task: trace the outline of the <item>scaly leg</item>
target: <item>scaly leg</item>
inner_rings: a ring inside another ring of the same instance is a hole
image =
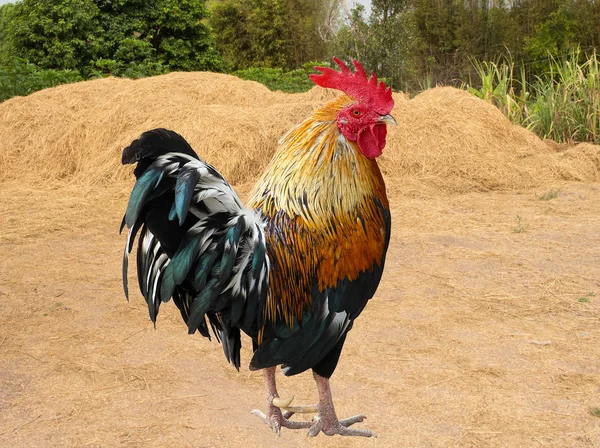
[[[273,404],[273,399],[279,397],[276,387],[275,373],[276,367],[272,367],[264,369],[264,376],[266,389],[267,407],[267,415],[257,409],[250,412],[263,420],[278,436],[282,427],[293,429],[297,429],[308,428],[312,426],[313,422],[290,421],[289,418],[295,412],[281,412],[280,408]]]
[[[325,434],[329,436],[337,434],[345,436],[377,437],[372,431],[366,429],[348,428],[355,423],[360,422],[367,418],[363,415],[358,415],[342,420],[338,420],[333,403],[331,391],[329,384],[329,379],[313,373],[317,386],[319,397],[319,414],[313,419],[314,423],[310,428],[308,435],[315,438],[321,431]]]

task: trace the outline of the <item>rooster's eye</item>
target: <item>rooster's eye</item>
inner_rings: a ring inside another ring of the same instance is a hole
[[[353,110],[353,115],[357,117],[360,116],[361,112],[358,110]]]

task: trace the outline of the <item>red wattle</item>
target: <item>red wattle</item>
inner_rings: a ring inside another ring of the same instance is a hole
[[[366,157],[370,159],[375,159],[381,155],[385,146],[386,142],[387,129],[385,124],[377,124],[377,125],[366,127],[359,131],[358,139],[357,140],[359,148]]]

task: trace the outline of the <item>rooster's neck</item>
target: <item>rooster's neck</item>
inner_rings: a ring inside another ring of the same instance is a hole
[[[349,99],[342,98],[314,112],[311,117],[295,127],[282,137],[279,147],[251,195],[249,205],[260,210],[265,216],[272,216],[281,210],[291,217],[296,216],[303,218],[306,223],[319,226],[331,221],[334,216],[353,216],[375,199],[387,205],[384,182],[376,162],[368,159],[361,153],[355,142],[348,141],[339,130],[335,120],[337,111],[347,104]]]

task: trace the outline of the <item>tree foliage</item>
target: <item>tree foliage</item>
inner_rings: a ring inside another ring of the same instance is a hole
[[[164,72],[168,70],[221,70],[221,60],[215,48],[209,28],[205,23],[208,13],[204,0],[20,0],[10,11],[10,20],[6,22],[7,34],[13,36],[10,43],[12,55],[23,58],[43,69],[76,69],[86,76],[102,73],[143,75]],[[9,45],[0,40],[0,51]]]
[[[327,55],[327,40],[331,33],[326,28],[331,26],[332,13],[337,12],[337,0],[216,0],[211,9],[210,25],[214,31],[217,46],[230,69],[235,70],[253,67],[277,67],[289,69],[298,68],[308,61],[322,59]]]
[[[478,75],[471,61],[497,61],[505,57],[524,67],[527,76],[541,76],[546,69],[548,57],[560,58],[579,47],[583,56],[600,45],[600,0],[371,0],[370,14],[362,5],[343,0],[21,0],[0,8],[0,65],[8,65],[16,56],[29,61],[41,70],[76,70],[85,78],[109,74],[136,77],[163,73],[173,70],[197,70],[232,71],[259,68],[258,72],[250,70],[251,76],[267,78],[284,74],[315,60],[329,60],[334,54],[348,61],[357,58],[368,70],[374,70],[396,89],[414,91],[435,84],[471,84]]]
[[[16,55],[27,60],[44,69],[82,69],[96,56],[101,47],[101,43],[98,37],[100,29],[96,19],[99,10],[93,0],[23,0],[15,4],[9,31],[13,34],[14,50]]]
[[[133,62],[142,63],[157,62],[173,70],[220,70],[221,63],[208,27],[203,23],[209,15],[204,0],[96,0],[100,10],[99,21],[103,25],[105,45],[103,56],[124,63]]]
[[[10,28],[15,4],[9,3],[0,6],[0,61],[7,61],[14,56],[14,45],[12,35]]]
[[[590,0],[372,0],[371,16],[365,17],[361,5],[346,14],[346,25],[340,29],[335,50],[346,59],[356,57],[367,62],[396,87],[405,90],[417,90],[425,85],[446,84],[461,84],[475,75],[471,60],[495,60],[506,56],[526,66],[528,74],[539,74],[547,66],[548,56],[562,57],[579,46],[585,51],[600,47],[600,1]]]

